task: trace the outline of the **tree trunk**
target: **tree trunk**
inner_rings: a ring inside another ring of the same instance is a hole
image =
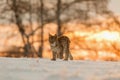
[[[58,0],[57,5],[57,25],[58,23],[57,34],[58,36],[62,35],[61,29],[61,25],[60,14],[61,2],[61,0]]]

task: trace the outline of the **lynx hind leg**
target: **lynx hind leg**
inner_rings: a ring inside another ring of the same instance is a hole
[[[71,53],[69,51],[69,56],[70,60],[73,60],[73,57]]]
[[[65,53],[65,60],[64,58],[65,61],[68,60],[69,54]]]
[[[64,60],[68,60],[69,55],[69,51],[67,50],[65,50],[65,56]]]
[[[69,50],[68,48],[65,53],[65,59],[63,60],[68,60],[69,57],[71,61],[72,59],[73,61],[73,56],[72,56],[70,51]]]
[[[52,59],[50,60],[55,61],[56,61],[56,57],[57,55],[54,51],[52,54]]]
[[[64,54],[65,52],[65,58],[64,59],[65,61],[68,60],[69,56],[69,46],[67,45],[65,45],[63,51]]]

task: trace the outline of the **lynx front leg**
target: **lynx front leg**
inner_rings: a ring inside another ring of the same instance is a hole
[[[54,61],[56,60],[56,53],[54,52],[53,51],[52,56],[54,58],[50,59]]]
[[[69,51],[69,54],[70,60],[73,60],[73,57]]]

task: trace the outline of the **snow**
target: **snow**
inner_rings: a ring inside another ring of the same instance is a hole
[[[56,61],[52,61],[48,59],[30,58],[7,58],[1,57],[0,60],[0,80],[120,80],[120,62],[101,61],[83,61],[79,60],[67,61],[59,60],[59,59]]]

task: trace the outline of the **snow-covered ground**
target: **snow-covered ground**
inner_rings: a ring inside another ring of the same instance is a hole
[[[0,58],[0,80],[120,80],[120,62],[114,62],[96,61],[82,61],[78,60],[70,61],[61,61],[63,60],[52,61],[48,59],[44,59],[34,58],[36,59],[28,58]]]

